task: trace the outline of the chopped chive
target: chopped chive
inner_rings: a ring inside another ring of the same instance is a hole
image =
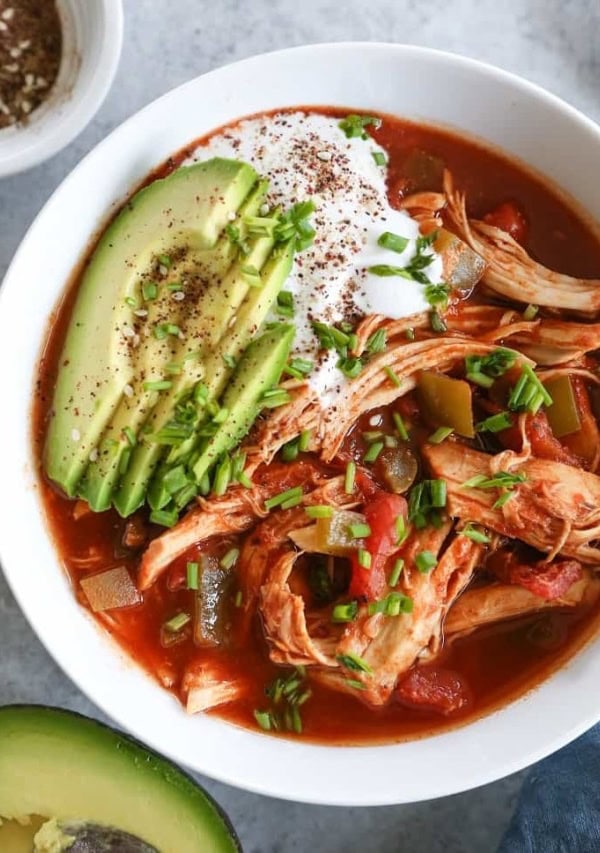
[[[453,431],[453,427],[445,427],[443,426],[436,429],[427,439],[429,443],[438,444],[442,443],[444,441],[451,435]]]
[[[366,115],[350,114],[338,123],[339,128],[343,131],[347,138],[356,138],[367,139],[368,135],[365,128],[372,125],[377,130],[381,125],[381,119],[371,116]]]
[[[405,542],[408,535],[408,530],[406,525],[406,521],[403,515],[401,514],[396,517],[395,522],[396,541],[396,545],[399,547]]]
[[[527,321],[531,321],[535,318],[539,311],[539,306],[531,304],[529,304],[526,308],[523,313],[523,319]]]
[[[198,562],[187,562],[186,571],[187,589],[194,590],[198,590],[199,586],[199,566]]]
[[[283,461],[288,462],[294,461],[298,457],[299,453],[299,445],[298,441],[291,441],[282,446],[281,454]]]
[[[430,311],[430,324],[432,331],[438,333],[442,333],[447,331],[447,325],[445,321],[441,315],[435,310]]]
[[[161,510],[155,510],[150,513],[150,522],[166,527],[172,527],[177,523],[178,517],[178,513],[176,509],[168,510],[163,509]]]
[[[131,447],[135,447],[137,442],[135,434],[129,425],[123,428],[123,433],[126,438],[128,443]]]
[[[487,478],[483,475],[476,475],[463,483],[462,488],[479,488],[483,489],[500,488],[504,488],[511,489],[520,484],[526,481],[526,477],[525,473],[512,474],[504,471],[499,471],[493,478]]]
[[[371,444],[364,455],[363,460],[366,463],[371,463],[376,461],[381,451],[383,450],[384,444],[382,441],[378,441]]]
[[[394,412],[392,416],[396,429],[400,438],[405,441],[409,438],[407,430],[401,415],[397,412]]]
[[[468,523],[463,529],[460,534],[479,544],[487,544],[491,541],[490,537],[477,528],[472,523]]]
[[[250,489],[253,487],[252,481],[248,474],[244,471],[242,471],[237,478],[239,483],[245,488]]]
[[[363,672],[371,675],[373,671],[369,664],[356,654],[353,652],[345,652],[347,653],[337,655],[336,658],[340,664],[348,669],[358,672]]]
[[[385,329],[381,328],[377,330],[367,339],[366,350],[371,354],[382,352],[386,349],[387,341],[387,334]]]
[[[289,500],[298,497],[302,497],[303,491],[301,486],[296,486],[298,487],[291,488],[270,498],[265,501],[265,508],[268,510],[274,509]]]
[[[165,323],[155,325],[153,331],[154,337],[158,340],[162,340],[169,336],[181,337],[181,329],[177,324]]]
[[[164,623],[164,629],[172,633],[177,633],[191,621],[191,617],[188,613],[180,612]]]
[[[508,412],[502,412],[489,417],[482,421],[478,422],[475,426],[475,430],[478,432],[486,432],[497,433],[512,426],[512,420]]]
[[[378,245],[385,249],[387,249],[401,254],[407,247],[409,243],[409,238],[390,232],[384,232],[377,240]]]
[[[404,567],[404,560],[401,558],[397,558],[394,563],[388,582],[390,587],[395,587],[398,583],[399,579]]]
[[[265,391],[261,399],[261,403],[264,408],[276,408],[286,404],[291,401],[291,395],[284,389],[277,388]]]
[[[409,271],[404,268],[387,264],[377,264],[367,268],[369,273],[379,277],[393,277],[397,276],[412,280],[413,278]]]
[[[144,281],[142,284],[142,294],[144,301],[152,301],[156,299],[158,294],[158,287],[156,283],[151,281]]]
[[[225,423],[228,417],[229,413],[228,408],[221,408],[216,411],[212,417],[213,424],[221,424]]]
[[[345,683],[350,687],[357,690],[365,690],[366,686],[361,682],[357,680],[353,679],[345,679]]]
[[[252,265],[242,265],[241,270],[242,276],[248,285],[252,287],[262,287],[262,281],[258,269]]]
[[[366,523],[355,523],[348,526],[348,530],[351,537],[355,539],[365,538],[371,535],[371,530],[370,526]]]
[[[435,308],[439,306],[441,310],[447,310],[450,291],[450,287],[445,284],[428,284],[425,288],[425,296],[426,300],[431,306]]]
[[[262,730],[268,731],[272,729],[272,720],[271,715],[268,711],[254,710],[253,714],[254,714],[255,719]]]
[[[303,375],[307,375],[313,370],[314,365],[313,361],[298,357],[292,358],[289,364],[290,368]]]
[[[431,551],[425,550],[418,553],[415,558],[415,563],[420,573],[429,573],[437,564],[437,560],[434,554]]]
[[[298,442],[298,448],[300,452],[305,452],[308,450],[312,436],[312,430],[303,430],[300,435]]]
[[[170,268],[172,264],[172,260],[170,256],[166,254],[160,254],[158,257],[158,263],[168,268]]]
[[[231,458],[227,455],[225,455],[219,464],[216,470],[213,485],[213,493],[217,496],[222,496],[226,492],[231,480]]]
[[[147,391],[161,391],[170,389],[172,386],[172,380],[158,380],[156,381],[148,381],[143,383],[143,388]]]
[[[398,616],[402,613],[411,613],[414,605],[411,598],[398,592],[390,592],[384,599],[368,603],[368,612],[370,616],[379,613],[389,616]]]
[[[340,357],[337,363],[337,366],[346,377],[352,379],[357,377],[363,369],[364,364],[361,358],[351,356],[353,357]]]
[[[516,494],[512,491],[506,491],[496,500],[492,506],[492,509],[496,510],[501,508]]]
[[[175,281],[167,284],[167,289],[171,292],[180,292],[184,290],[184,287],[181,281]]]
[[[334,327],[318,321],[313,321],[312,327],[319,341],[320,346],[324,349],[335,349],[340,351],[348,347],[349,341],[349,335],[341,330]]]
[[[395,372],[391,367],[386,365],[383,369],[386,374],[388,378],[392,383],[395,386],[399,388],[402,384],[402,380]]]
[[[374,162],[379,166],[386,166],[387,162],[386,156],[383,151],[373,151],[372,155]]]
[[[337,604],[333,609],[331,618],[334,623],[345,623],[354,621],[358,613],[358,601],[352,601],[344,604]]]
[[[447,488],[446,481],[442,479],[434,479],[429,481],[429,490],[431,506],[435,508],[443,508],[446,506],[447,494]]]
[[[295,496],[289,498],[281,504],[281,509],[286,510],[297,507],[301,504],[303,500],[303,496],[301,495],[299,496]]]
[[[194,400],[198,403],[206,403],[208,396],[208,390],[207,386],[202,383],[197,383],[194,389]]]
[[[349,351],[353,352],[356,350],[358,343],[358,335],[353,332],[349,332],[349,338],[348,347]]]
[[[238,548],[230,548],[221,559],[219,564],[222,568],[226,569],[230,569],[234,566],[238,559],[240,552]]]
[[[313,505],[305,507],[305,511],[308,516],[313,519],[325,518],[329,518],[333,516],[334,512],[333,507],[325,505]]]
[[[354,491],[355,480],[356,470],[356,463],[350,460],[347,464],[345,474],[344,490],[346,494],[352,494]]]
[[[466,379],[474,384],[487,389],[491,387],[494,383],[494,379],[481,372],[473,371],[466,373]]]
[[[243,595],[242,590],[238,590],[236,593],[234,600],[234,604],[236,608],[240,608],[242,606],[243,600]]]
[[[124,301],[125,301],[125,304],[134,309],[137,307],[137,301],[132,297],[126,297]]]
[[[358,549],[357,555],[357,559],[360,566],[365,569],[371,569],[372,558],[370,553],[366,550],[361,548],[362,549]]]
[[[487,478],[483,474],[478,474],[469,479],[461,484],[461,488],[478,488],[483,483],[487,483]]]

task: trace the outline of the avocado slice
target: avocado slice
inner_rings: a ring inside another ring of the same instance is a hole
[[[34,831],[53,839],[74,838],[77,843],[65,849],[84,851],[115,849],[140,853],[196,853],[201,850],[230,853],[241,849],[233,831],[215,803],[193,780],[168,761],[136,741],[96,722],[66,711],[38,706],[6,706],[0,709],[0,816],[9,820],[34,815]],[[38,830],[39,817],[47,819],[51,825]],[[108,839],[123,846],[101,847]]]
[[[129,395],[122,398],[99,443],[97,458],[89,464],[78,489],[78,494],[88,502],[95,512],[109,509],[118,477],[126,470],[141,427],[155,406],[172,409],[173,400],[177,400],[202,377],[201,355],[215,347],[248,290],[248,283],[240,272],[240,266],[247,264],[262,266],[273,245],[273,237],[257,238],[251,242],[248,256],[229,267],[223,268],[223,259],[229,256],[232,262],[237,252],[232,241],[226,236],[219,239],[213,251],[194,256],[194,261],[202,264],[202,287],[197,299],[190,300],[183,285],[179,292],[184,298],[179,301],[172,299],[173,294],[166,290],[166,301],[157,299],[148,304],[147,327],[153,329],[160,318],[168,317],[170,324],[181,332],[181,339],[172,334],[158,340],[152,333],[142,340],[143,355],[130,384]],[[240,209],[237,228],[244,237],[244,217],[256,215],[265,199],[268,181],[258,182]],[[193,271],[182,272],[176,269],[170,277],[174,282],[187,281]],[[162,392],[149,390],[147,382],[170,382],[170,387]]]
[[[217,158],[178,169],[166,178],[155,181],[134,195],[104,233],[85,271],[78,293],[62,354],[45,450],[45,471],[69,496],[73,496],[89,457],[134,375],[136,358],[134,310],[139,310],[142,279],[152,268],[152,261],[162,255],[176,254],[181,251],[200,252],[213,249],[231,214],[236,212],[255,183],[258,175],[250,165],[238,161]]]
[[[226,331],[218,345],[202,362],[202,375],[208,401],[217,401],[223,392],[233,372],[230,363],[239,359],[254,335],[264,322],[279,292],[291,270],[294,254],[294,246],[291,240],[276,247],[260,271],[261,286],[248,288],[246,296],[235,315],[234,325]],[[151,439],[174,418],[177,398],[170,395],[153,410],[144,428],[149,433],[135,448],[128,468],[122,478],[119,489],[114,497],[114,505],[123,517],[128,516],[143,504],[153,475],[164,451],[164,447]],[[198,436],[194,434],[169,452],[166,464],[157,475],[160,480],[169,468],[175,467],[182,459],[187,459],[198,443]]]
[[[261,408],[261,401],[264,393],[277,383],[289,355],[295,332],[295,326],[282,324],[275,326],[253,341],[246,350],[223,396],[222,405],[228,412],[227,418],[217,431],[208,441],[193,467],[193,472],[197,482],[200,482],[204,475],[222,455],[234,448],[250,429]]]

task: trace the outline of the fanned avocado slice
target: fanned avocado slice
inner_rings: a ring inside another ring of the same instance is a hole
[[[182,167],[164,179],[155,181],[135,194],[104,233],[85,271],[73,312],[62,354],[45,450],[46,473],[71,497],[105,428],[134,375],[136,359],[135,310],[140,310],[140,289],[156,258],[181,252],[201,252],[213,249],[219,237],[256,182],[257,176],[253,168],[243,162],[217,158],[189,167]]]
[[[48,849],[44,842],[56,842],[55,851],[72,839],[74,843],[64,849],[85,853],[106,849],[140,853],[197,853],[202,850],[217,853],[235,853],[241,849],[232,828],[211,798],[188,776],[171,763],[132,739],[96,722],[66,711],[38,706],[7,706],[0,709],[0,818],[9,820],[37,816],[32,832],[37,833],[38,844],[28,850]],[[0,849],[6,849],[3,845],[3,828],[0,824]],[[39,829],[40,817],[48,822]]]
[[[239,272],[244,263],[262,265],[273,245],[273,238],[264,237],[248,241],[250,254],[242,261],[232,262],[238,253],[234,242],[226,235],[219,239],[214,249],[194,254],[186,262],[182,271],[175,267],[169,271],[169,281],[160,286],[156,299],[147,303],[148,316],[143,319],[148,332],[139,346],[135,372],[130,384],[129,395],[122,398],[99,442],[97,458],[88,465],[78,490],[79,496],[87,500],[94,512],[109,509],[120,474],[126,471],[141,428],[155,406],[172,408],[173,402],[194,385],[202,376],[201,356],[217,344],[248,290],[248,283]],[[257,214],[265,200],[268,181],[259,181],[240,208],[235,227],[237,232],[244,234],[244,219]],[[151,389],[157,383],[168,386],[161,392]],[[189,286],[189,282],[201,279],[201,288]],[[180,290],[168,290],[176,285]]]

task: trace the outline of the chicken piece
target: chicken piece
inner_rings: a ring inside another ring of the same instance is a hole
[[[600,339],[600,324],[570,322],[556,319],[543,318],[537,323],[532,323],[529,330],[519,331],[511,337],[510,343],[539,364],[544,365],[558,365],[579,359],[588,352],[596,350]]]
[[[245,686],[241,680],[235,680],[225,677],[216,663],[210,662],[193,662],[187,667],[182,680],[182,690],[186,698],[186,709],[189,714],[193,714],[211,709],[234,701],[240,698],[245,692]]]
[[[487,267],[483,277],[484,284],[491,290],[506,299],[558,309],[589,314],[600,310],[600,280],[591,280],[580,279],[552,271],[534,261],[522,247],[506,232],[494,226],[478,220],[469,220],[466,212],[465,195],[454,188],[452,177],[447,170],[444,176],[444,188],[448,203],[447,214],[452,230],[486,261]]]
[[[204,499],[173,527],[152,541],[143,555],[138,576],[138,584],[140,591],[149,588],[174,560],[195,544],[215,536],[239,533],[249,529],[257,520],[267,515],[264,505],[265,500],[279,493],[284,489],[300,485],[315,485],[325,479],[319,468],[308,461],[302,461],[289,465],[272,465],[262,475],[258,474],[253,489],[236,488],[230,490],[223,496]]]
[[[573,584],[565,594],[559,598],[549,599],[541,598],[524,587],[500,583],[465,591],[448,612],[444,626],[445,636],[452,638],[468,634],[486,625],[514,618],[526,616],[545,609],[557,607],[573,607],[584,602],[590,604],[596,601],[600,594],[600,580],[587,570],[582,579]]]
[[[260,607],[266,639],[270,646],[270,658],[278,664],[337,666],[334,654],[336,646],[335,626],[331,626],[332,636],[321,638],[312,638],[308,631],[303,598],[291,592],[287,582],[300,552],[288,551],[271,562],[266,582],[260,589]]]
[[[477,522],[502,535],[521,540],[552,558],[558,553],[575,558],[584,563],[597,565],[600,559],[600,549],[591,543],[600,536],[600,476],[562,463],[542,459],[530,458],[522,463],[517,471],[527,479],[513,488],[511,498],[500,508],[493,507],[501,492],[497,489],[467,488],[463,484],[479,474],[489,479],[497,474],[496,459],[506,459],[507,450],[497,458],[451,442],[438,445],[427,444],[421,449],[424,459],[433,476],[445,479],[448,493],[447,510],[454,517]]]
[[[357,377],[349,383],[344,403],[331,408],[325,414],[326,432],[322,447],[322,458],[328,462],[336,455],[350,426],[365,412],[371,409],[389,404],[415,387],[418,374],[421,370],[445,369],[455,361],[470,355],[487,355],[496,349],[496,345],[445,337],[437,337],[426,340],[389,346],[385,351],[373,357]],[[399,384],[389,378],[386,368],[393,371],[398,378]]]
[[[455,536],[430,573],[422,573],[416,568],[415,557],[419,552],[428,551],[435,555],[439,554],[452,526],[449,521],[438,530],[432,528],[413,532],[402,552],[405,562],[405,568],[402,574],[401,591],[413,600],[413,612],[394,617],[377,614],[370,616],[362,609],[358,620],[347,627],[337,649],[337,656],[351,655],[360,657],[370,672],[356,672],[346,666],[340,673],[314,673],[316,679],[334,689],[357,693],[352,683],[361,682],[360,698],[372,705],[381,705],[387,702],[399,679],[416,661],[436,654],[441,642],[442,623],[447,610],[469,581],[483,551],[483,546],[461,535]]]

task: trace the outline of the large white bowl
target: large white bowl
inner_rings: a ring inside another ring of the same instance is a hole
[[[407,802],[450,794],[499,778],[536,761],[576,737],[600,718],[600,646],[590,643],[574,660],[529,695],[470,725],[423,740],[378,747],[334,748],[281,740],[244,730],[207,716],[187,717],[175,701],[126,658],[76,603],[46,528],[36,486],[30,439],[30,412],[36,365],[50,315],[75,264],[84,253],[90,237],[141,178],[178,148],[216,127],[244,115],[283,106],[321,104],[376,110],[448,125],[494,143],[544,172],[600,219],[600,130],[591,121],[548,93],[503,71],[463,58],[416,47],[369,44],[336,44],[302,47],[249,59],[203,76],[162,97],[123,124],[83,160],[50,199],[26,235],[7,274],[0,296],[0,362],[3,366],[0,465],[2,485],[0,552],[7,580],[32,626],[61,667],[106,713],[150,745],[194,769],[237,786],[285,798],[318,803],[365,805]]]

